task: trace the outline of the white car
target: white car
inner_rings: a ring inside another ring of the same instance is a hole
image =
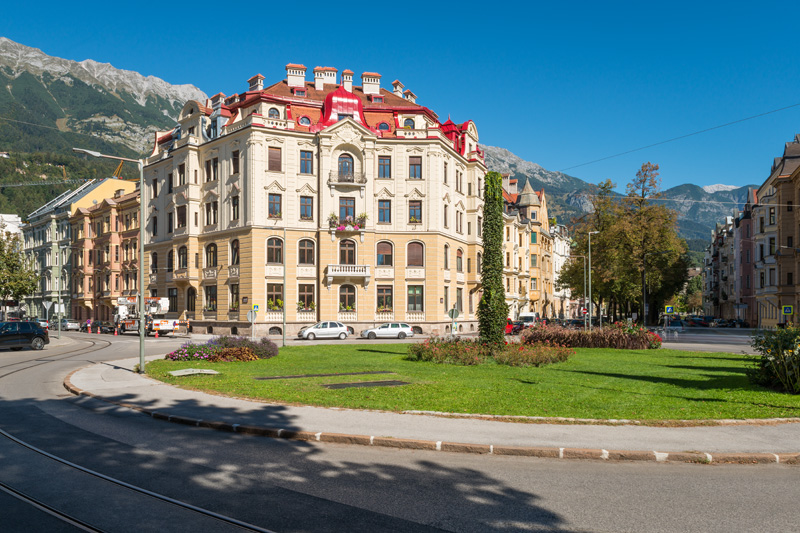
[[[78,331],[80,328],[80,323],[75,320],[65,319],[61,320],[61,329],[64,331],[68,331],[73,330]]]
[[[377,327],[368,329],[361,332],[360,336],[363,338],[373,339],[380,338],[394,338],[401,339],[414,336],[414,332],[411,326],[405,323],[393,322],[383,324]]]
[[[313,340],[317,338],[338,338],[342,340],[346,339],[350,333],[349,328],[340,322],[330,321],[325,321],[301,329],[298,333],[298,338]]]

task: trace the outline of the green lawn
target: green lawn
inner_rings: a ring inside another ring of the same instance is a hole
[[[538,368],[516,368],[493,364],[468,367],[405,361],[406,344],[359,344],[355,345],[296,346],[282,348],[278,357],[247,363],[222,363],[154,361],[147,364],[147,373],[156,379],[188,388],[215,391],[230,395],[289,403],[398,411],[405,410],[424,410],[465,413],[610,419],[635,419],[645,421],[685,419],[800,417],[800,397],[775,392],[751,385],[744,372],[747,362],[742,355],[668,350],[631,351],[604,349],[578,349],[570,361]],[[405,386],[357,388],[332,390],[320,386],[324,384],[397,379],[411,383]],[[253,377],[355,372],[390,371],[395,374],[301,378],[260,381]],[[174,378],[166,372],[182,368],[214,368],[222,374]]]

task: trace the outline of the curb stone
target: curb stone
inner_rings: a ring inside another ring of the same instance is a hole
[[[735,453],[675,452],[534,447],[448,442],[376,436],[318,432],[299,430],[288,430],[263,426],[233,424],[226,422],[205,420],[159,412],[125,402],[119,402],[79,388],[72,384],[71,377],[82,369],[78,369],[66,376],[62,384],[72,395],[90,397],[107,403],[134,410],[158,420],[210,429],[279,439],[416,450],[441,451],[454,453],[533,457],[551,459],[615,461],[620,462],[640,461],[680,463],[715,464],[777,464],[800,465],[800,453]]]

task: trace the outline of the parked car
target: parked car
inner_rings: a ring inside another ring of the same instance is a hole
[[[512,329],[510,334],[513,335],[519,335],[523,329],[525,329],[526,326],[524,322],[520,321],[514,321],[512,324]]]
[[[36,321],[43,329],[48,330],[49,328],[49,323],[47,320],[43,319],[36,319]]]
[[[4,322],[0,323],[0,348],[7,348],[15,351],[20,350],[25,347],[29,347],[35,350],[42,350],[46,344],[50,343],[48,331],[40,326],[37,322],[18,322]]]
[[[301,329],[298,333],[298,338],[313,340],[316,338],[338,338],[342,340],[346,339],[350,333],[349,328],[340,322],[329,321],[325,321]]]
[[[115,324],[108,321],[104,321],[99,323],[100,332],[104,334],[113,334],[116,328]],[[96,332],[98,326],[97,323],[93,324],[93,328]]]
[[[720,328],[729,327],[728,319],[718,318],[714,319],[710,325],[712,327],[716,327]]]
[[[678,331],[682,332],[685,330],[684,321],[677,319],[672,319],[667,322],[666,329],[672,331]]]
[[[401,339],[414,336],[414,332],[411,326],[405,323],[395,322],[385,323],[377,327],[364,330],[360,335],[363,338],[373,339],[380,338],[396,338]]]
[[[697,317],[690,317],[687,321],[687,326],[692,327],[709,327],[709,324],[703,318]]]
[[[71,331],[69,330],[80,331],[80,324],[77,320],[63,319],[61,321],[61,329],[64,331]]]
[[[750,328],[750,324],[746,321],[742,319],[732,319],[730,323],[730,327],[746,328]]]

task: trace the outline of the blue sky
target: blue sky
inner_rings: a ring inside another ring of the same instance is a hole
[[[38,3],[35,14],[25,2],[6,5],[0,24],[0,35],[59,57],[76,60],[92,59],[178,84],[194,84],[208,94],[244,92],[247,78],[261,72],[269,83],[285,78],[284,64],[293,62],[313,66],[332,66],[344,70],[380,72],[385,89],[397,78],[419,96],[417,102],[454,121],[475,120],[483,143],[505,147],[523,158],[595,183],[609,177],[622,189],[644,161],[660,164],[663,189],[682,184],[760,184],[768,175],[772,161],[800,129],[800,106],[590,165],[577,165],[762,113],[800,103],[800,71],[797,67],[795,21],[800,20],[800,2],[673,2],[668,4],[629,2],[468,3],[448,3],[333,3],[271,4],[180,2],[149,4],[140,12],[108,2]]]

